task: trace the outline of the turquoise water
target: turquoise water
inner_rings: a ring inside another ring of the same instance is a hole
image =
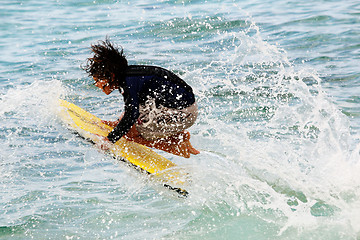
[[[103,1],[36,0],[18,1],[2,0],[0,12],[0,120],[1,153],[0,158],[0,239],[360,239],[360,106],[360,39],[360,4],[355,1],[153,1]],[[68,131],[57,117],[57,98],[64,98],[88,110],[104,119],[116,119],[123,107],[122,98],[117,92],[107,96],[93,86],[91,81],[79,67],[90,54],[89,45],[107,37],[124,47],[130,63],[158,65],[172,70],[184,78],[195,89],[200,109],[200,115],[196,125],[191,128],[193,143],[203,153],[188,160],[164,154],[191,174],[192,184],[186,189],[191,193],[187,199],[177,199],[151,179],[99,152],[89,144]]]

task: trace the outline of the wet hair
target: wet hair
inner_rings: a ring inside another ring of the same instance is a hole
[[[121,47],[120,51],[116,45],[112,44],[108,38],[104,41],[100,41],[96,44],[91,45],[91,49],[94,54],[93,57],[87,58],[86,65],[81,67],[91,76],[100,79],[104,79],[108,80],[110,84],[119,84],[123,81],[128,64],[128,63]],[[112,79],[112,74],[115,74],[115,79]]]

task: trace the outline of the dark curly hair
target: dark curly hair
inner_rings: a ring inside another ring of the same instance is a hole
[[[95,53],[93,57],[87,59],[86,65],[81,67],[91,76],[100,79],[104,79],[108,80],[110,84],[121,84],[122,80],[125,76],[126,69],[128,65],[128,63],[123,52],[123,48],[119,49],[115,44],[111,43],[109,39],[104,40],[106,41],[101,41],[96,44],[91,45],[92,52]],[[115,75],[115,79],[111,78],[114,73]]]

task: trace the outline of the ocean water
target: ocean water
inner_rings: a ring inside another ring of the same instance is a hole
[[[248,1],[184,1],[38,0],[2,0],[0,11],[0,151],[0,239],[328,239],[360,239],[360,37],[360,3],[353,1],[316,0],[312,1]],[[163,154],[191,173],[191,185],[186,189],[191,193],[187,199],[181,199],[173,196],[151,179],[104,154],[70,132],[57,117],[58,98],[71,101],[104,119],[115,120],[123,109],[122,97],[117,92],[107,96],[93,86],[91,81],[80,67],[90,55],[89,46],[107,36],[123,48],[130,63],[158,65],[173,70],[194,88],[200,108],[200,115],[196,125],[191,128],[192,142],[202,153],[189,159]]]

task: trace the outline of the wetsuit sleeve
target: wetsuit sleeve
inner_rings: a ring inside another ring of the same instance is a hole
[[[124,93],[125,111],[125,112],[123,117],[115,128],[111,131],[107,137],[112,143],[116,142],[129,131],[139,117],[139,104],[138,97],[136,96],[130,96],[130,94],[128,94]]]

